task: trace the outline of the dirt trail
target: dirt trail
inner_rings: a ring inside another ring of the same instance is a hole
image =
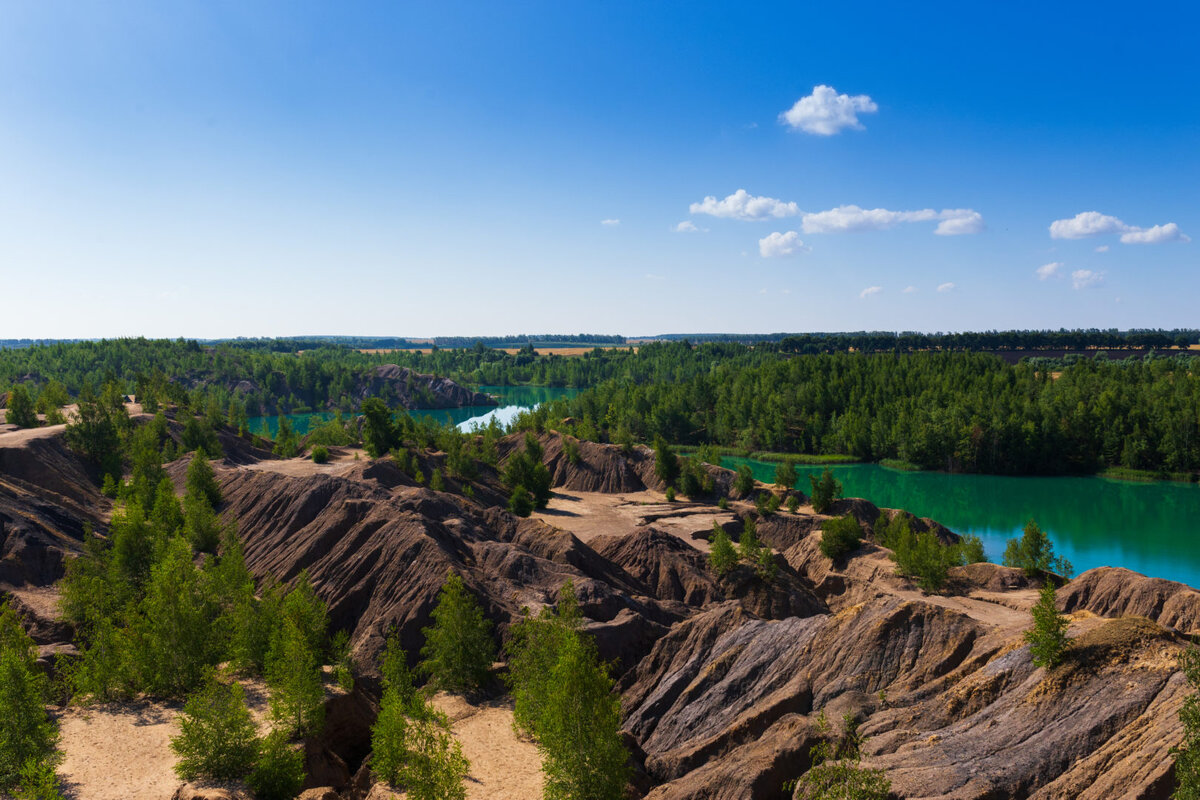
[[[169,748],[170,738],[178,733],[177,706],[158,703],[136,705],[112,703],[85,708],[69,708],[59,716],[61,739],[59,746],[65,757],[58,771],[68,800],[164,800],[172,795],[181,782],[174,772],[175,757]]]
[[[667,503],[661,492],[649,491],[615,494],[557,490],[545,510],[535,512],[534,516],[551,525],[570,532],[585,543],[599,536],[627,534],[635,528],[649,524],[674,535],[695,549],[707,552],[707,541],[692,539],[692,532],[711,529],[714,521],[725,522],[735,518],[732,512],[719,510],[710,505],[683,503]]]
[[[466,783],[468,800],[529,800],[542,796],[541,758],[534,744],[517,736],[513,728],[512,702],[506,700],[473,705],[460,696],[439,693],[433,699],[433,705],[451,717],[453,733],[461,743],[464,755],[472,764]]]

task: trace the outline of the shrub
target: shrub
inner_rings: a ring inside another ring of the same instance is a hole
[[[442,492],[445,491],[445,484],[442,472],[440,468],[435,468],[431,474],[429,484],[429,488],[434,491]]]
[[[290,420],[285,416],[280,415],[278,419],[278,429],[272,450],[274,454],[286,460],[294,457],[300,452],[300,443],[299,438],[292,428]]]
[[[32,776],[23,773],[29,763],[41,770],[48,766],[52,774],[56,756],[54,748],[58,738],[57,732],[45,709],[49,682],[36,665],[34,644],[22,627],[17,615],[4,603],[0,603],[0,720],[4,720],[0,727],[0,791],[26,784]]]
[[[655,456],[655,474],[668,488],[673,487],[680,476],[680,467],[679,460],[671,448],[662,437],[656,437],[654,444]]]
[[[667,502],[672,503],[676,500],[676,496],[674,487],[668,486],[665,493],[665,498]]]
[[[318,444],[313,446],[311,452],[311,458],[314,463],[319,464],[324,464],[328,462],[329,458],[329,452],[326,446]]]
[[[30,759],[25,762],[20,771],[20,778],[16,793],[18,800],[63,800],[63,796],[60,791],[55,766],[51,761],[45,760]]]
[[[737,566],[738,557],[727,533],[719,524],[714,522],[713,536],[710,541],[709,566],[719,578]]]
[[[476,600],[466,589],[461,577],[450,571],[439,593],[437,604],[432,613],[433,625],[422,630],[427,642],[420,652],[424,659],[419,669],[430,676],[435,686],[452,691],[467,692],[479,690],[487,680],[497,651],[491,633],[492,623],[484,617],[482,609]]]
[[[185,503],[189,498],[194,499],[202,496],[212,508],[216,508],[222,501],[222,494],[216,482],[214,473],[205,450],[201,448],[196,451],[189,464],[185,481]]]
[[[756,572],[761,579],[767,582],[773,581],[777,574],[778,568],[778,564],[775,557],[770,548],[765,547],[760,550],[757,561],[755,565]]]
[[[736,477],[734,483],[734,488],[737,494],[742,497],[748,496],[753,490],[755,486],[755,481],[752,469],[747,464],[743,464],[738,468]]]
[[[354,686],[355,663],[350,651],[349,633],[344,629],[339,631],[331,638],[330,649],[330,659],[333,666],[334,677],[340,688],[347,692],[352,691]]]
[[[861,541],[861,528],[857,520],[851,514],[826,520],[821,527],[823,532],[820,547],[822,554],[835,561],[839,560],[858,549]]]
[[[793,494],[788,497],[786,504],[788,511],[794,514],[797,513],[800,503],[797,497]]]
[[[826,513],[837,499],[841,497],[843,489],[842,484],[835,479],[831,470],[827,468],[823,471],[819,481],[814,475],[809,475],[811,490],[811,503],[816,513]]]
[[[1068,642],[1066,631],[1068,624],[1067,619],[1057,612],[1055,589],[1053,583],[1047,579],[1040,592],[1038,601],[1031,610],[1034,626],[1023,635],[1025,639],[1030,645],[1031,657],[1036,666],[1050,668],[1061,662]]]
[[[722,510],[728,510],[728,499],[725,497],[720,497],[717,503],[718,507]]]
[[[962,563],[969,564],[986,562],[987,558],[982,541],[978,535],[969,534],[962,537],[960,543],[962,558]]]
[[[34,403],[25,384],[18,383],[14,385],[9,393],[6,416],[6,421],[20,428],[28,428],[37,427],[39,423],[37,417]]]
[[[235,682],[225,686],[211,675],[204,687],[188,699],[179,718],[180,734],[171,739],[170,748],[179,758],[174,769],[181,779],[190,781],[205,778],[221,781],[242,778],[250,772],[258,755],[259,746],[254,721],[246,706],[243,688]]]
[[[563,449],[569,463],[573,465],[578,465],[581,460],[581,455],[577,439],[564,437],[564,442]]]
[[[1179,655],[1179,668],[1183,673],[1191,690],[1182,705],[1178,713],[1183,729],[1183,741],[1171,751],[1175,758],[1175,776],[1178,786],[1173,797],[1179,800],[1200,800],[1200,649],[1194,644]]]
[[[552,495],[551,488],[552,478],[546,465],[542,462],[543,450],[536,436],[531,432],[527,432],[524,441],[524,448],[522,452],[511,454],[501,475],[503,483],[514,492],[518,488],[524,488],[532,497],[535,508],[544,508]]]
[[[270,734],[262,741],[257,761],[246,781],[258,800],[293,800],[299,793],[305,781],[304,756],[303,750],[290,744],[287,734],[277,729]]]
[[[520,517],[528,517],[534,509],[535,505],[534,499],[531,493],[522,486],[517,486],[513,488],[507,506],[508,510]]]
[[[813,766],[795,783],[794,799],[799,800],[888,800],[892,786],[882,770],[861,767],[861,749],[864,739],[857,731],[857,724],[850,713],[843,718],[844,734],[836,741],[828,736],[829,724],[823,710],[817,717],[817,732],[824,738],[810,749],[810,758]]]
[[[1070,562],[1054,555],[1053,545],[1045,532],[1031,519],[1026,524],[1021,539],[1008,539],[1003,559],[1004,566],[1022,568],[1028,577],[1035,577],[1044,572],[1049,571],[1057,573],[1069,578],[1074,569]]]
[[[568,579],[561,588],[556,609],[544,608],[537,617],[525,617],[512,627],[508,644],[509,670],[507,678],[514,699],[514,724],[525,733],[535,735],[542,725],[541,718],[547,706],[552,669],[567,639],[579,635],[581,619],[572,582]]]
[[[266,680],[270,688],[270,706],[272,716],[284,732],[316,733],[324,723],[324,689],[320,659],[294,620],[284,617],[282,624],[272,637],[272,644],[266,659]]]
[[[744,520],[744,526],[739,541],[738,549],[740,558],[753,564],[758,561],[762,546],[757,537],[757,526],[755,520],[748,515]]]

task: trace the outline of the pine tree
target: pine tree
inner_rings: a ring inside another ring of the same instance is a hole
[[[185,481],[185,503],[189,499],[196,499],[203,497],[214,510],[222,501],[222,494],[215,478],[215,474],[206,453],[202,447],[196,451],[189,464]]]
[[[1068,625],[1067,619],[1057,612],[1055,589],[1053,583],[1047,579],[1041,590],[1038,601],[1031,610],[1034,626],[1023,635],[1030,646],[1031,655],[1034,665],[1041,667],[1051,668],[1062,662],[1068,642],[1066,632]]]
[[[775,471],[774,482],[780,489],[787,490],[791,490],[795,485],[798,479],[797,471],[794,462],[789,459],[778,464]]]
[[[430,676],[434,686],[452,691],[463,692],[477,691],[486,683],[495,657],[496,648],[491,633],[492,623],[484,617],[482,609],[476,600],[466,589],[461,577],[450,571],[438,595],[437,604],[432,613],[433,625],[422,630],[427,642],[420,652],[424,659],[418,668]]]
[[[668,488],[673,487],[679,478],[680,472],[679,460],[671,448],[662,437],[657,437],[654,444],[655,454],[655,474]]]
[[[29,393],[28,389],[24,384],[18,383],[10,390],[7,403],[6,420],[9,424],[15,425],[20,428],[28,428],[37,427],[39,423],[35,409],[35,405]]]
[[[1172,800],[1200,800],[1200,649],[1194,644],[1180,654],[1179,665],[1192,691],[1185,699],[1178,713],[1184,732],[1183,741],[1172,750],[1175,760],[1174,770],[1177,787],[1172,796]]]
[[[46,678],[36,665],[34,644],[25,632],[16,614],[4,603],[0,603],[0,729],[0,792],[28,783],[21,771],[30,763],[52,767],[56,760],[55,750],[58,734],[45,709],[48,687]]]
[[[181,778],[189,781],[204,778],[220,781],[241,779],[250,772],[257,757],[259,745],[254,721],[245,702],[244,691],[239,683],[223,684],[210,675],[204,686],[187,700],[179,718],[180,733],[171,739],[170,748],[179,758],[174,769]]]
[[[834,477],[831,469],[827,468],[823,470],[820,480],[809,474],[811,490],[811,503],[814,510],[818,513],[825,513],[830,510],[834,502],[841,496],[843,489],[842,485]]]
[[[710,541],[709,566],[717,576],[721,577],[737,566],[738,558],[737,554],[727,533],[718,523],[714,522],[713,534]]]
[[[762,546],[757,536],[757,523],[751,516],[747,516],[744,520],[743,530],[739,538],[738,553],[740,559],[752,563],[757,563]]]

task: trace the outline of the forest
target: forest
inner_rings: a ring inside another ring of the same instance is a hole
[[[237,423],[248,416],[326,410],[357,412],[355,390],[365,371],[388,362],[474,385],[543,385],[584,389],[576,397],[544,405],[519,424],[524,427],[565,427],[582,438],[622,442],[664,441],[683,446],[715,445],[743,450],[817,455],[842,454],[866,461],[896,460],[926,469],[1001,474],[1089,474],[1109,467],[1175,474],[1200,471],[1200,382],[1195,351],[1120,359],[1103,352],[1063,359],[1027,358],[1014,365],[988,353],[936,350],[799,354],[787,344],[653,342],[636,348],[596,349],[575,357],[537,354],[529,344],[513,355],[478,343],[471,348],[369,354],[342,347],[290,352],[225,344],[209,347],[193,341],[123,340],[53,344],[0,351],[0,393],[9,390],[20,404],[48,397],[57,401],[109,383],[144,400],[185,404]]]

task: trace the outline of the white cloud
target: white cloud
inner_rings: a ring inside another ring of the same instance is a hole
[[[1106,234],[1120,234],[1120,242],[1124,244],[1153,244],[1171,241],[1190,242],[1190,238],[1181,232],[1177,224],[1172,222],[1160,225],[1155,225],[1148,229],[1129,225],[1118,218],[1092,211],[1078,213],[1074,218],[1053,221],[1049,228],[1051,237],[1058,239],[1077,239]]]
[[[1036,274],[1040,280],[1044,281],[1057,274],[1064,265],[1062,262],[1052,262],[1043,265],[1035,270]]]
[[[800,98],[791,108],[779,115],[779,120],[793,129],[812,134],[827,136],[833,135],[846,128],[860,129],[864,127],[858,120],[859,113],[875,113],[878,109],[877,104],[867,95],[850,96],[845,94],[839,94],[831,86],[817,85],[809,96]]]
[[[774,232],[759,240],[760,255],[765,258],[780,257],[792,255],[804,249],[804,244],[795,230],[785,232]]]
[[[1098,253],[1105,253],[1109,251],[1110,247],[1109,245],[1100,245],[1093,250]]]
[[[881,286],[870,286],[860,292],[860,298],[866,298],[884,291]]]
[[[955,209],[953,210],[943,210],[940,217],[941,221],[935,229],[935,234],[946,236],[979,234],[984,228],[982,214],[970,209]]]
[[[882,208],[864,209],[856,205],[844,205],[825,211],[804,214],[802,218],[802,228],[805,233],[839,233],[886,229],[901,223],[924,222],[941,220],[935,232],[941,235],[955,235],[977,233],[983,228],[982,215],[970,209],[948,209],[940,212],[930,209],[907,211],[894,211]]]
[[[948,282],[938,285],[936,292],[944,293],[953,291],[956,287],[956,284],[952,282]]]
[[[1153,244],[1172,241],[1190,242],[1190,238],[1181,232],[1177,224],[1172,222],[1164,225],[1156,225],[1148,229],[1133,229],[1123,234],[1120,238],[1120,242],[1124,244]]]
[[[905,287],[902,291],[903,294],[907,294],[916,293],[917,291],[915,286],[910,285],[910,286]]]
[[[690,204],[689,211],[693,214],[707,214],[715,217],[745,220],[760,220],[796,216],[800,214],[800,209],[795,202],[784,202],[774,198],[752,196],[743,189],[739,189],[722,200],[718,200],[715,196],[706,196],[702,202]]]
[[[1071,273],[1073,289],[1079,290],[1100,284],[1103,279],[1103,272],[1095,272],[1091,270],[1084,269],[1076,270]]]
[[[600,224],[604,226],[609,226],[611,227],[620,225],[620,220],[614,218],[612,219],[605,219],[601,220]]]
[[[700,228],[689,220],[684,220],[673,227],[673,232],[680,233],[692,233],[706,231],[707,229]]]

